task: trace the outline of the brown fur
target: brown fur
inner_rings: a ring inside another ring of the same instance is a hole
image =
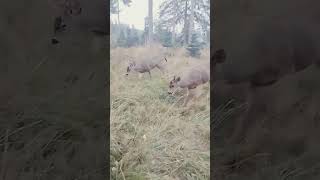
[[[212,168],[212,177],[216,179],[277,179],[282,178],[319,179],[318,175],[310,172],[303,176],[296,176],[289,170],[292,176],[286,177],[280,174],[279,167],[283,167],[287,170],[293,167],[286,162],[291,162],[290,158],[294,158],[294,168],[306,169],[315,166],[316,162],[310,161],[310,159],[319,159],[319,144],[317,140],[319,129],[318,123],[319,118],[315,115],[318,111],[319,103],[319,70],[311,64],[319,64],[319,13],[319,1],[313,0],[300,1],[296,0],[283,0],[279,1],[273,0],[216,0],[212,5],[215,18],[211,44],[215,51],[211,51],[212,55],[216,50],[224,49],[226,56],[224,63],[217,62],[216,58],[223,57],[217,52],[211,62],[214,78],[220,84],[214,85],[213,90],[217,96],[224,93],[219,86],[222,82],[229,85],[231,90],[238,91],[237,85],[246,85],[248,96],[246,100],[249,104],[247,112],[240,112],[225,120],[215,131],[214,147],[219,150],[219,155],[215,157]],[[231,134],[231,144],[225,145],[226,138]],[[257,157],[261,153],[268,153],[266,157]],[[214,104],[219,102],[215,101],[216,97],[212,97]]]
[[[186,106],[189,101],[193,97],[194,93],[194,91],[197,87],[210,81],[210,70],[207,68],[210,66],[206,66],[200,65],[201,66],[192,67],[183,72],[180,76],[174,76],[172,80],[170,81],[169,86],[168,94],[172,94],[177,88],[187,89],[188,91],[186,96],[184,100],[183,106]]]
[[[277,82],[281,79],[290,74],[299,72],[314,64],[319,64],[320,52],[320,39],[318,33],[320,26],[316,24],[309,24],[298,19],[295,21],[284,22],[283,20],[271,20],[262,18],[256,19],[251,27],[256,30],[251,34],[254,38],[248,40],[244,43],[224,44],[224,46],[217,45],[217,49],[212,56],[212,61],[214,65],[214,81],[223,80],[230,84],[236,84],[245,82],[249,82],[251,87],[249,94],[251,99],[248,99],[249,103],[249,108],[247,114],[251,115],[263,110],[258,108],[256,102],[262,99],[256,97],[263,89]],[[236,126],[235,132],[231,139],[232,141],[236,142],[245,135],[244,134],[253,122],[246,115]],[[251,32],[251,30],[244,28],[240,35]],[[309,27],[317,27],[314,29]],[[239,45],[237,49],[235,45]]]
[[[80,4],[79,0],[47,0],[49,1],[49,5],[51,5],[53,11],[54,21],[53,26],[53,30],[54,36],[58,35],[56,34],[58,33],[66,30],[67,26],[65,23],[66,18],[69,18],[73,16],[77,16],[81,14],[82,10],[81,3]],[[52,44],[56,44],[60,42],[54,37],[52,39]]]
[[[130,72],[133,71],[140,73],[144,73],[148,72],[151,79],[151,70],[155,68],[158,68],[163,74],[164,72],[164,64],[162,63],[167,62],[167,61],[166,57],[158,56],[154,56],[156,57],[149,58],[145,58],[139,61],[132,60],[130,61],[128,66],[127,67],[127,71],[126,75],[129,75]]]
[[[82,7],[81,9],[81,4],[79,0],[48,0],[49,2],[49,3],[53,9],[55,14],[55,16],[60,16],[67,17],[71,16],[78,15],[81,13]]]

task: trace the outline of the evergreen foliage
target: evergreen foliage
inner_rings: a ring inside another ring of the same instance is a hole
[[[188,50],[190,56],[199,58],[200,56],[201,43],[198,39],[198,35],[195,33],[193,33],[191,38],[191,42],[186,49]]]

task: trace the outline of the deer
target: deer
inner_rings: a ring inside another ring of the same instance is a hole
[[[208,83],[210,80],[210,66],[209,66],[197,65],[199,66],[191,67],[188,68],[184,71],[183,71],[181,75],[174,75],[173,79],[169,82],[169,85],[168,94],[171,95],[179,89],[187,89],[187,93],[184,98],[184,101],[182,106],[185,107],[189,104],[188,103],[194,96],[195,91],[198,86]]]
[[[162,63],[167,62],[167,61],[166,57],[162,58],[161,56],[157,56],[150,58],[150,57],[139,60],[141,61],[132,60],[134,59],[129,60],[128,66],[127,66],[125,75],[128,76],[130,72],[134,71],[139,73],[142,74],[147,72],[148,73],[150,78],[152,78],[151,74],[151,70],[155,68],[158,68],[163,74],[164,72],[164,64]]]
[[[211,58],[213,75],[213,83],[224,81],[226,84],[234,85],[242,83],[246,83],[248,88],[247,102],[248,106],[244,116],[238,118],[229,142],[234,143],[240,143],[247,135],[248,129],[256,123],[255,119],[259,114],[268,112],[264,108],[268,103],[266,99],[261,103],[261,93],[267,88],[271,87],[280,80],[292,74],[299,73],[313,65],[320,66],[320,39],[318,33],[319,25],[312,23],[300,21],[296,20],[295,22],[286,20],[284,24],[281,20],[277,21],[263,19],[261,21],[253,23],[256,30],[251,35],[253,38],[243,43],[237,44],[237,42],[228,44],[221,41],[215,44],[215,50]],[[249,33],[247,30],[240,33]],[[244,34],[239,34],[238,38]],[[225,37],[228,39],[231,36]]]
[[[53,44],[58,44],[59,42],[55,36],[59,33],[65,31],[67,26],[65,23],[65,19],[76,16],[78,16],[81,14],[82,10],[81,4],[79,0],[47,0],[49,1],[49,5],[51,5],[53,12],[54,16],[53,29],[53,36],[55,37],[52,37],[51,42]]]

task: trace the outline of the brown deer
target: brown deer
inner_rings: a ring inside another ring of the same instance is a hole
[[[220,81],[224,81],[229,84],[234,84],[247,83],[249,88],[247,100],[249,105],[244,117],[243,116],[237,121],[233,135],[231,137],[231,142],[238,142],[246,136],[247,130],[255,124],[255,120],[258,115],[267,112],[266,108],[267,100],[263,101],[261,98],[261,93],[266,87],[270,87],[281,79],[290,74],[300,72],[313,64],[320,65],[320,40],[318,30],[320,29],[318,24],[302,21],[297,19],[293,21],[288,20],[284,21],[269,20],[260,18],[260,20],[251,22],[253,27],[240,30],[237,35],[234,35],[236,41],[233,43],[229,42],[229,44],[221,41],[215,46],[216,50],[211,59],[213,67],[213,82]],[[253,37],[249,39],[245,39],[249,33]],[[231,38],[228,34],[223,37],[227,39]]]
[[[164,61],[167,62],[167,60],[165,56],[164,58],[161,56],[154,56],[156,57],[149,58],[145,58],[141,60],[138,61],[132,60],[129,61],[129,65],[127,67],[126,74],[124,75],[128,76],[130,72],[134,71],[140,73],[144,73],[148,72],[148,73],[151,79],[151,70],[155,68],[158,68],[163,74],[164,72]]]
[[[169,84],[168,94],[173,94],[178,88],[187,89],[187,95],[185,96],[183,106],[187,106],[188,102],[194,97],[194,92],[197,87],[206,83],[210,81],[210,66],[206,65],[208,66],[199,65],[199,66],[189,68],[180,75],[178,76],[175,75]]]
[[[65,31],[67,26],[65,23],[65,19],[71,17],[80,15],[82,11],[82,8],[80,3],[79,0],[47,0],[49,1],[49,5],[52,7],[54,16],[53,31],[54,36],[56,36],[57,33]],[[52,44],[55,44],[59,43],[59,42],[56,37],[53,37],[51,41]]]

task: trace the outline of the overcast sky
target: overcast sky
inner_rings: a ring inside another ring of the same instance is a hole
[[[148,14],[148,0],[133,0],[129,8],[124,6],[120,3],[120,8],[121,12],[120,13],[120,22],[123,23],[131,25],[134,25],[136,29],[144,30],[144,19]],[[160,5],[163,0],[153,0],[153,13],[154,19],[158,17],[159,7]],[[112,15],[111,18],[115,23],[117,19],[117,15]]]

